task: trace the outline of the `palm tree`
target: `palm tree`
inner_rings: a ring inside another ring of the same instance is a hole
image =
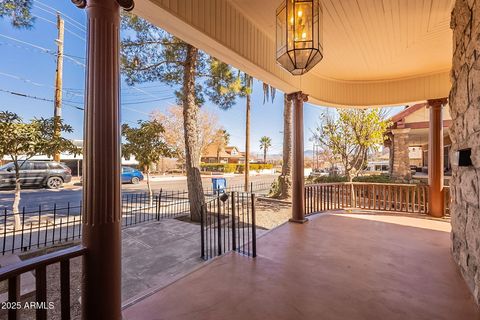
[[[245,136],[245,158],[244,181],[244,190],[248,192],[249,184],[249,174],[250,152],[250,122],[251,98],[253,83],[253,77],[244,72],[241,76],[242,84],[242,88],[240,92],[240,96],[246,97],[246,101]],[[272,103],[275,97],[276,89],[265,83],[263,83],[263,89],[264,97],[263,102],[264,104],[271,99]]]
[[[279,178],[279,192],[278,197],[282,199],[286,199],[291,197],[291,191],[292,187],[291,182],[292,160],[292,101],[288,101],[287,94],[284,94],[284,114],[283,145],[283,155],[282,172]]]
[[[271,138],[266,136],[262,136],[260,140],[260,149],[263,150],[264,154],[264,163],[266,163],[266,158],[268,150],[271,146]]]

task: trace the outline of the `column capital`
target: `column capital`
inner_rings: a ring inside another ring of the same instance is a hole
[[[302,91],[297,91],[299,92],[295,92],[288,94],[287,95],[287,100],[290,101],[298,100],[300,101],[307,102],[308,100],[308,94],[303,93]]]
[[[125,11],[129,11],[133,10],[134,6],[134,1],[132,0],[115,0],[121,8],[122,7]],[[90,5],[91,4],[90,2],[96,3],[100,3],[103,1],[95,0],[71,0],[73,4],[79,8],[84,9],[87,5],[87,1]]]
[[[446,98],[431,99],[427,100],[427,107],[437,108],[441,108],[442,107],[448,103],[448,98],[444,97]]]

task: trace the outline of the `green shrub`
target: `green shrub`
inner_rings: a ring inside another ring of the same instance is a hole
[[[234,164],[212,163],[202,163],[201,166],[202,171],[213,172],[236,173],[243,173],[245,165],[243,164]],[[267,169],[271,169],[273,168],[273,164],[250,164],[250,171],[253,171]]]
[[[387,174],[381,174],[379,175],[369,175],[354,177],[352,182],[375,183],[406,183],[404,182],[393,179]],[[307,182],[312,183],[331,183],[348,182],[347,177],[339,175],[331,175],[333,176],[310,177],[307,180]]]

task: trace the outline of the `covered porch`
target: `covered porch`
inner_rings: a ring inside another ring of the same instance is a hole
[[[358,213],[350,215],[340,210],[327,213],[310,216],[310,221],[304,225],[287,223],[259,238],[257,258],[253,260],[235,252],[219,257],[207,265],[165,288],[126,308],[122,314],[127,319],[327,319],[480,319],[480,313],[451,256],[450,241],[450,224],[446,221],[399,215]]]
[[[305,76],[294,77],[279,67],[275,62],[274,13],[279,1],[229,0],[206,1],[184,0],[135,0],[136,13],[185,41],[271,85],[287,93],[294,104],[294,128],[292,221],[258,239],[258,257],[254,259],[231,252],[169,286],[124,309],[123,316],[132,319],[478,319],[480,314],[471,293],[478,294],[477,260],[468,258],[479,256],[472,246],[477,242],[480,223],[476,157],[466,168],[454,168],[452,219],[455,232],[453,258],[450,222],[417,216],[353,214],[329,212],[306,217],[308,200],[304,183],[304,143],[303,108],[306,100],[317,105],[351,107],[395,106],[418,102],[427,103],[430,111],[429,191],[422,193],[422,206],[414,204],[403,208],[424,208],[426,213],[440,219],[445,213],[443,178],[443,111],[451,88],[450,73],[453,52],[459,53],[455,56],[452,76],[456,81],[449,106],[455,110],[455,149],[478,153],[478,97],[470,97],[466,86],[470,82],[475,90],[479,75],[468,73],[466,51],[470,33],[480,34],[472,25],[480,16],[480,4],[458,0],[453,16],[454,42],[449,25],[453,4],[452,0],[396,1],[323,1],[325,12],[325,61]],[[37,276],[36,291],[37,301],[47,302],[47,266],[57,262],[61,265],[62,319],[69,319],[69,264],[72,257],[83,256],[82,310],[84,319],[121,319],[121,255],[119,54],[120,9],[133,10],[134,2],[130,0],[71,0],[82,9],[86,7],[88,20],[85,137],[83,234],[82,245],[64,252],[23,262],[0,271],[0,280],[8,280],[10,302],[19,298],[20,273],[35,270]],[[478,62],[477,54],[480,44],[472,40],[467,51],[471,53],[468,63]],[[37,319],[47,319],[47,310],[38,310]],[[9,312],[10,319],[17,319],[16,309]],[[468,137],[476,137],[476,141],[460,142]],[[470,104],[470,116],[463,116]],[[471,222],[467,230],[467,214]]]

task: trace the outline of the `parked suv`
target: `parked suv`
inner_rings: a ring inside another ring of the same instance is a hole
[[[22,186],[29,186],[46,187],[52,189],[59,189],[63,184],[71,181],[71,170],[64,164],[51,161],[27,161],[22,163],[21,162],[20,175],[20,182]],[[7,187],[15,187],[15,172],[14,163],[9,163],[0,167],[0,187],[4,188]]]

